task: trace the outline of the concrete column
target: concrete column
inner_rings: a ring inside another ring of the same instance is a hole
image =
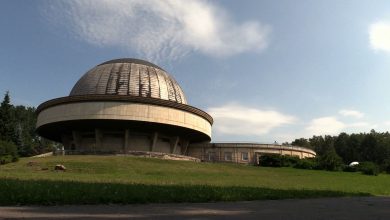
[[[153,152],[155,148],[158,138],[158,133],[156,132],[154,132],[152,139],[151,146],[150,147],[150,151]]]
[[[72,131],[73,142],[75,146],[75,150],[80,150],[81,146],[81,139],[80,132],[73,130],[75,131]]]
[[[178,136],[176,137],[175,137],[173,141],[171,139],[171,153],[174,154],[175,152],[180,139]]]
[[[254,153],[255,157],[255,164],[258,165],[259,163],[259,154],[258,153]]]
[[[56,152],[62,155],[66,154],[65,153],[65,150],[70,150],[71,144],[70,138],[69,136],[65,134],[61,134],[61,139],[63,147],[64,148],[60,149],[60,152]]]
[[[65,134],[61,134],[61,141],[65,149],[69,150],[70,148],[70,140],[69,136]]]
[[[129,149],[129,139],[130,133],[129,129],[127,129],[125,130],[124,143],[124,154],[128,154],[127,153]]]
[[[102,144],[103,136],[103,132],[99,129],[95,129],[95,142],[96,140],[95,146],[95,150],[94,148],[95,152],[97,150],[102,150]]]
[[[233,151],[234,153],[234,157],[236,158],[232,158],[232,161],[236,161],[234,162],[238,163],[238,160],[237,149],[235,146]]]
[[[254,152],[253,148],[250,148],[250,154],[248,155],[249,159],[248,157],[249,161],[250,162],[252,163],[255,164],[255,158],[254,160],[255,156],[254,158]]]
[[[183,155],[187,155],[188,145],[189,147],[189,141],[188,140],[184,140],[182,144],[183,144],[182,147],[182,153]]]

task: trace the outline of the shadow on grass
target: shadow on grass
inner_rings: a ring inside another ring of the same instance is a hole
[[[69,181],[31,180],[5,179],[0,179],[0,205],[51,205],[74,204],[122,204],[147,203],[197,202],[234,201],[243,201],[273,199],[306,198],[331,197],[358,196],[370,196],[370,193],[354,193],[337,191],[323,190],[289,189],[276,189],[252,187],[228,186],[192,185],[156,185],[134,184],[110,183],[92,183]]]

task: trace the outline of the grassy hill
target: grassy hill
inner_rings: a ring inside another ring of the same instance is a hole
[[[23,158],[19,162],[0,166],[0,205],[23,204],[87,204],[112,203],[181,202],[233,201],[242,200],[304,198],[339,196],[390,195],[390,175],[368,176],[357,173],[333,172],[324,171],[302,170],[290,168],[271,168],[232,164],[221,164],[201,163],[118,156],[63,156],[61,157],[31,158]],[[56,164],[63,164],[67,168],[66,172],[52,170]]]

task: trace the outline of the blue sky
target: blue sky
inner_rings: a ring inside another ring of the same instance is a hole
[[[328,134],[334,135],[340,132],[367,132],[371,130],[386,131],[390,128],[390,1],[328,1],[261,1],[255,0],[239,1],[231,0],[209,1],[181,0],[88,1],[42,1],[3,0],[0,4],[0,92],[10,91],[13,103],[34,106],[53,98],[67,96],[75,83],[87,70],[104,61],[122,57],[132,57],[146,59],[162,67],[175,77],[182,87],[190,104],[209,112],[214,118],[213,141],[238,141],[277,142],[291,141],[296,138]]]

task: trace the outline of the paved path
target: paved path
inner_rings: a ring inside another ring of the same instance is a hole
[[[354,219],[390,219],[390,197],[355,197],[353,198],[336,198],[292,200],[271,200],[261,201],[218,203],[190,203],[168,204],[128,205],[94,205],[72,206],[52,206],[0,207],[0,219],[10,219],[14,218],[21,219],[121,219],[135,218],[144,219]]]

